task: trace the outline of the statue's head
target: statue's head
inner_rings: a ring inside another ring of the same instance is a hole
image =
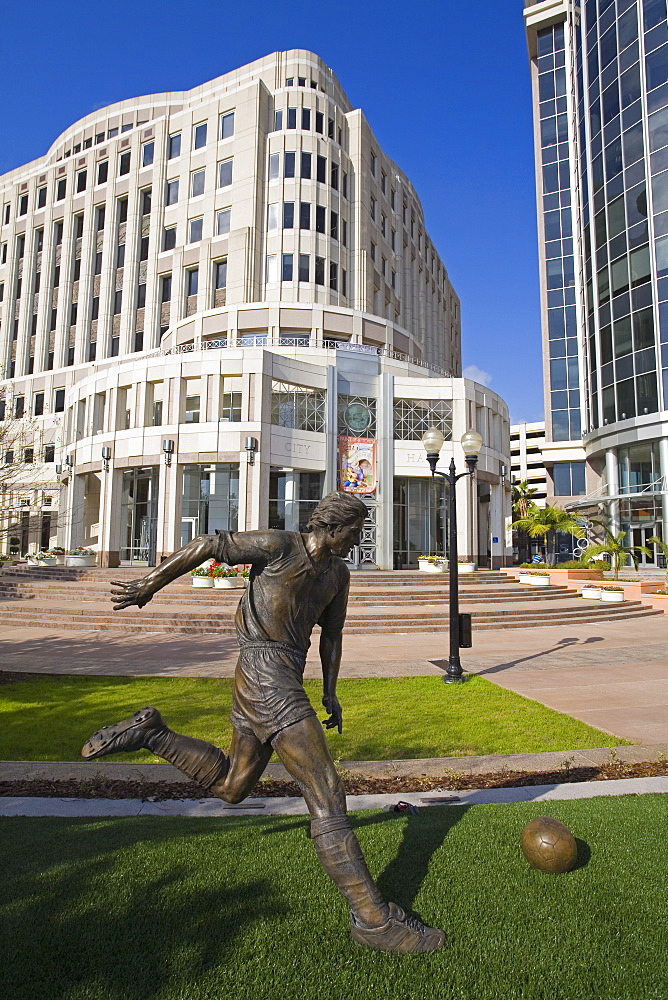
[[[354,494],[343,492],[332,492],[323,498],[317,505],[311,516],[307,525],[307,531],[324,530],[351,526],[366,519],[368,513],[366,505]]]

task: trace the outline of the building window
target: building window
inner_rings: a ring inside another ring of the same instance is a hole
[[[420,441],[424,433],[431,427],[435,427],[442,432],[446,440],[452,440],[452,405],[450,401],[436,400],[394,399],[394,439],[399,440]]]
[[[278,257],[276,254],[267,255],[266,262],[266,282],[270,284],[278,282]]]
[[[32,464],[34,460],[34,452],[33,448],[25,448],[24,451],[24,456],[23,461],[27,464]]]
[[[130,171],[131,154],[129,150],[120,154],[119,161],[119,176],[127,175]]]
[[[113,127],[108,130],[107,134],[107,138],[112,138],[118,135],[119,130],[118,127]]]
[[[141,192],[141,203],[140,212],[142,217],[150,214],[152,203],[152,189],[148,188]]]
[[[290,229],[294,228],[294,202],[283,202],[283,229]]]
[[[155,146],[154,141],[146,143],[142,145],[142,166],[145,167],[153,164],[154,160],[154,152]]]
[[[271,423],[278,426],[321,433],[325,432],[326,391],[322,389],[315,389],[273,381],[272,386],[272,396]]]
[[[97,167],[97,184],[102,184],[107,182],[108,178],[108,159],[99,163]]]
[[[302,108],[301,119],[301,126],[302,130],[310,130],[311,124],[311,113],[310,109],[306,108]]]
[[[372,150],[370,153],[370,164],[371,173],[374,177],[376,173],[376,165],[377,159],[375,154]]]
[[[218,187],[220,188],[230,186],[232,183],[233,163],[233,159],[229,158],[219,163],[218,168]]]
[[[4,462],[5,465],[9,465],[13,464],[14,454],[12,450],[5,451]]]
[[[225,114],[221,115],[220,122],[220,139],[226,139],[232,137],[234,134],[234,120],[235,116],[233,111]]]
[[[214,288],[217,290],[226,288],[227,274],[227,259],[225,259],[220,261],[214,262]]]
[[[324,206],[316,205],[316,209],[315,228],[317,233],[325,233],[326,229],[326,210]]]
[[[168,206],[178,203],[179,187],[179,179],[166,182],[166,191],[165,204]]]
[[[144,335],[143,331],[136,331],[134,338],[134,352],[141,352],[143,349],[143,341]]]
[[[341,293],[344,297],[347,296],[347,273],[345,269],[341,269]]]
[[[196,197],[204,194],[205,180],[205,170],[201,169],[191,173],[191,197]]]
[[[177,228],[174,226],[165,229],[163,239],[163,251],[168,251],[174,249],[176,245],[176,240]]]
[[[161,281],[161,303],[165,303],[171,301],[172,287],[172,276],[170,274],[162,276]]]
[[[554,496],[580,496],[585,495],[585,462],[560,462],[553,465],[552,474],[554,489]]]
[[[24,396],[16,396],[14,403],[14,417],[18,419],[22,418],[24,414]]]
[[[334,190],[338,190],[339,182],[339,167],[337,163],[332,163],[331,168],[331,186]]]
[[[185,410],[184,419],[186,423],[200,423],[200,395],[186,396],[185,405]]]
[[[181,133],[175,133],[177,134],[170,135],[168,139],[167,150],[167,158],[172,159],[178,157],[181,151]]]
[[[99,313],[99,296],[92,297],[91,308],[91,320],[95,320],[98,319]]]
[[[330,264],[330,289],[337,292],[338,286],[338,264],[332,261]]]
[[[118,200],[118,223],[121,224],[127,222],[128,210],[128,198],[123,198]]]
[[[19,200],[18,213],[19,216],[23,216],[27,214],[28,210],[28,196],[29,195],[25,194],[20,196]]]
[[[6,242],[1,245],[0,250],[0,264],[5,264],[7,260],[7,244]]]
[[[333,140],[335,132],[335,122],[333,118],[328,118],[328,138]]]
[[[202,240],[203,226],[203,218],[189,220],[189,243],[198,242]]]
[[[194,149],[199,149],[206,146],[207,138],[207,122],[201,123],[195,126],[194,131]]]
[[[55,445],[46,445],[44,451],[44,456],[43,461],[46,463],[51,463],[55,462]]]
[[[65,177],[57,181],[56,190],[56,202],[64,199],[66,195],[66,185],[67,183]]]
[[[376,257],[376,245],[373,241],[370,244],[370,254],[371,258],[375,263]]]
[[[242,418],[241,414],[242,402],[242,392],[227,392],[222,394],[221,401],[221,411],[220,420],[223,422],[240,422]]]
[[[321,257],[315,256],[315,284],[324,285],[325,281],[325,259]]]
[[[137,308],[139,309],[145,307],[146,297],[146,283],[139,283],[137,290]]]
[[[274,113],[274,122],[273,131],[278,131],[282,130],[283,116],[283,110],[276,110]]]
[[[330,217],[330,234],[331,238],[338,241],[338,227],[339,217],[337,212],[331,210]]]
[[[294,178],[295,176],[296,153],[293,151],[284,153],[284,178]]]
[[[344,247],[348,247],[347,232],[347,220],[341,218],[341,242]]]
[[[372,197],[370,200],[370,215],[371,219],[375,221],[376,217],[376,200]]]
[[[316,180],[321,183],[326,183],[326,179],[327,161],[325,157],[317,154],[316,165]]]
[[[125,244],[121,244],[117,247],[116,262],[116,268],[124,268],[125,252]]]
[[[181,544],[185,544],[200,534],[212,534],[217,530],[237,531],[238,522],[239,488],[239,464],[226,463],[213,465],[183,465],[183,490],[181,510],[182,521]]]
[[[297,121],[297,108],[287,108],[287,129],[296,129]]]
[[[114,296],[114,315],[120,314],[122,307],[122,290],[116,290]]]
[[[3,225],[7,225],[10,220],[11,206],[8,202],[4,208]]]
[[[293,281],[293,254],[282,254],[282,281]]]
[[[269,181],[278,179],[279,175],[279,164],[280,154],[274,153],[269,156]]]
[[[299,254],[298,273],[298,280],[301,282],[308,282],[310,279],[310,258],[308,254]]]
[[[149,247],[150,237],[148,235],[141,237],[140,243],[139,260],[144,261],[148,260],[149,252]]]
[[[311,167],[312,157],[311,153],[306,152],[302,152],[300,158],[300,174],[302,179],[311,179]]]
[[[322,112],[316,110],[315,115],[315,131],[320,134],[323,134],[324,120],[324,116]]]
[[[104,229],[105,221],[105,216],[106,214],[104,205],[97,207],[95,211],[95,226],[97,233]]]
[[[197,295],[198,291],[199,268],[194,268],[186,271],[186,291],[188,296]]]
[[[300,221],[299,223],[300,229],[311,229],[311,208],[310,203],[300,202]]]
[[[217,212],[216,229],[217,236],[225,235],[230,232],[231,212],[230,207]]]
[[[37,207],[38,209],[42,208],[46,206],[47,194],[47,187],[43,186],[38,189],[37,194]]]
[[[83,170],[78,172],[77,177],[76,189],[77,193],[85,192],[87,184],[87,170]]]

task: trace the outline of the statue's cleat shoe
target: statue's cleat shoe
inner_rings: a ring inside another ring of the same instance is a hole
[[[106,726],[92,735],[82,748],[81,755],[87,759],[93,759],[114,753],[138,750],[144,747],[148,731],[163,728],[165,724],[158,710],[152,707],[146,707],[127,719],[112,725]]]
[[[443,946],[446,940],[445,934],[440,930],[428,927],[415,918],[407,915],[397,904],[390,902],[388,906],[389,912],[388,920],[381,926],[372,928],[361,926],[352,915],[352,938],[358,943],[377,950],[405,953],[434,951]]]

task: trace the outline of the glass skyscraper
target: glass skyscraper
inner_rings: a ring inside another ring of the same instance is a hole
[[[541,304],[546,406],[546,464],[553,483],[563,476],[564,466],[586,461],[588,499],[578,501],[582,508],[599,506],[613,530],[627,530],[633,544],[643,544],[668,523],[668,282],[668,35],[666,0],[586,0],[578,7],[570,0],[545,0],[527,3],[524,11],[532,73],[541,276]],[[654,564],[657,552],[644,560]]]

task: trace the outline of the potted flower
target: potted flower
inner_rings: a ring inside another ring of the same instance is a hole
[[[82,547],[77,547],[68,551],[66,557],[66,565],[69,567],[94,567],[96,564],[96,554],[94,550]]]
[[[583,599],[600,600],[601,598],[601,586],[586,585],[582,587],[581,596]]]
[[[460,558],[458,561],[458,574],[466,574],[473,573],[476,569],[475,563],[471,560]]]
[[[527,585],[531,585],[534,573],[534,571],[520,569],[518,580],[520,584]]]
[[[238,572],[236,568],[232,568],[223,563],[213,562],[210,567],[210,572],[213,579],[213,587],[219,589],[236,589]]]
[[[28,565],[40,568],[51,567],[56,566],[56,558],[47,552],[41,551],[27,556]]]
[[[624,588],[615,586],[604,586],[600,588],[600,599],[604,602],[614,602],[619,603],[624,601]]]
[[[49,556],[55,559],[55,565],[61,566],[65,564],[66,552],[65,548],[59,546],[55,546],[47,552]]]
[[[548,586],[550,583],[550,573],[547,571],[534,571],[529,574],[530,580],[530,585],[535,586]]]
[[[434,573],[444,573],[448,566],[448,560],[443,556],[422,555],[418,557],[418,567],[420,571]]]
[[[212,577],[209,566],[201,566],[191,570],[192,586],[196,588],[212,588],[214,583],[213,575]]]

